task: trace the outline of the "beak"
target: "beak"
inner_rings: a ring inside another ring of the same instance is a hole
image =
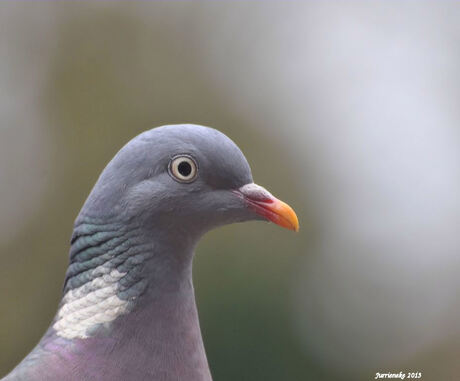
[[[264,188],[253,183],[251,183],[243,186],[234,192],[246,202],[247,207],[268,220],[278,225],[291,230],[299,231],[299,223],[295,212],[289,205],[276,198]]]

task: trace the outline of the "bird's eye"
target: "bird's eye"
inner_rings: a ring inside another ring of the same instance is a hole
[[[181,155],[179,156],[175,156],[171,161],[169,165],[169,172],[172,177],[176,180],[180,182],[188,183],[194,181],[197,175],[198,170],[197,165],[193,158],[187,155]]]

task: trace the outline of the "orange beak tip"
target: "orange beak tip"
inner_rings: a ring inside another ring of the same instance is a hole
[[[275,199],[272,204],[273,206],[272,210],[278,218],[274,222],[281,226],[294,231],[297,232],[299,231],[299,223],[298,218],[296,214],[292,208],[287,204],[280,200]]]

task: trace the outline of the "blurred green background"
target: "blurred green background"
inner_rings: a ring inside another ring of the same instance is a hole
[[[123,144],[142,131],[159,125],[187,122],[212,126],[229,135],[241,148],[251,165],[255,180],[295,208],[302,225],[298,235],[270,225],[255,223],[229,226],[209,233],[199,245],[194,265],[194,277],[203,335],[214,380],[371,380],[377,372],[421,371],[425,380],[455,380],[460,371],[459,238],[460,195],[459,27],[460,5],[455,3],[267,2],[194,2],[0,2],[0,357],[0,376],[6,374],[38,341],[54,315],[60,297],[73,221],[101,170]]]

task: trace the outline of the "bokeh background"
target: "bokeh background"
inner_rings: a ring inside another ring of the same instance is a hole
[[[193,270],[203,334],[215,381],[252,380],[372,380],[377,372],[419,371],[425,380],[457,380],[460,373],[460,43],[460,3],[451,2],[346,2],[244,1],[84,2],[0,2],[0,376],[6,373],[36,344],[55,313],[61,290],[73,221],[102,168],[125,142],[144,130],[163,124],[190,122],[216,127],[238,142],[252,166],[255,180],[297,209],[302,229],[297,235],[268,224],[252,223],[225,227],[208,234],[199,246]]]

